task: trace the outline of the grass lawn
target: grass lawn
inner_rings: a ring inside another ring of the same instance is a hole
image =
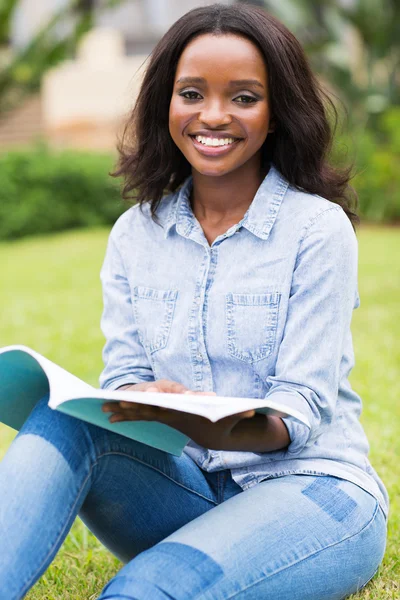
[[[105,250],[108,231],[103,229],[73,232],[0,245],[0,260],[2,267],[2,291],[0,297],[0,346],[17,343],[30,346],[93,385],[97,385],[99,373],[102,367],[101,356],[103,340],[99,325],[102,306],[99,273]],[[363,592],[351,598],[362,600],[393,600],[400,597],[400,568],[399,564],[400,520],[398,464],[400,453],[400,385],[399,378],[400,356],[400,230],[393,228],[365,227],[358,232],[360,252],[359,290],[362,304],[354,313],[352,328],[355,346],[356,366],[351,377],[351,384],[364,400],[362,420],[371,444],[370,459],[388,488],[391,499],[391,507],[387,553],[378,575]],[[105,584],[122,565],[96,541],[78,518],[53,564],[28,596],[28,600],[94,600]],[[0,460],[16,433],[0,424]]]

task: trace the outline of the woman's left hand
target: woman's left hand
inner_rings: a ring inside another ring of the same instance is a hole
[[[102,411],[114,413],[109,419],[111,423],[126,421],[156,421],[170,426],[178,430],[203,447],[216,450],[234,450],[240,446],[240,440],[244,437],[249,438],[249,428],[252,429],[251,424],[248,420],[255,415],[255,410],[250,410],[221,419],[215,423],[204,417],[185,412],[154,406],[128,402],[110,402],[103,404]],[[215,395],[215,392],[186,392],[197,395]]]

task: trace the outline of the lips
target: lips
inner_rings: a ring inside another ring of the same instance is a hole
[[[242,139],[235,138],[237,139],[231,138],[233,141],[230,143],[222,145],[207,145],[198,140],[195,136],[189,135],[196,150],[201,154],[208,157],[219,156],[227,154],[237,147],[238,143],[240,143]],[[220,137],[217,139],[221,140],[230,139],[225,137]]]
[[[232,151],[243,138],[240,138],[225,131],[218,131],[203,130],[188,134],[192,141],[194,146],[199,153],[205,156],[217,156],[224,155]]]

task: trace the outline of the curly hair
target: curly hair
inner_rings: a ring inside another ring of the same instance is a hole
[[[182,52],[190,41],[203,34],[223,35],[234,34],[248,39],[258,47],[265,60],[269,81],[271,113],[274,119],[275,131],[267,136],[262,149],[262,161],[272,162],[287,180],[298,189],[321,196],[340,205],[344,209],[354,228],[359,219],[356,213],[357,195],[349,183],[352,167],[338,168],[329,163],[329,156],[337,125],[338,115],[335,105],[313,74],[301,45],[295,36],[279,21],[263,9],[247,4],[228,5],[215,4],[191,10],[176,21],[158,43],[151,54],[136,103],[126,123],[122,137],[118,145],[119,159],[113,177],[123,176],[124,182],[122,193],[123,198],[137,201],[141,205],[150,201],[152,218],[157,222],[156,211],[164,195],[176,190],[191,172],[191,166],[172,140],[169,131],[169,108],[177,65]],[[330,114],[334,117],[331,127]]]

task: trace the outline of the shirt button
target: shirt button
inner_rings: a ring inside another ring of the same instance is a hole
[[[203,360],[203,356],[200,352],[196,354],[196,358],[198,361],[202,361]]]

